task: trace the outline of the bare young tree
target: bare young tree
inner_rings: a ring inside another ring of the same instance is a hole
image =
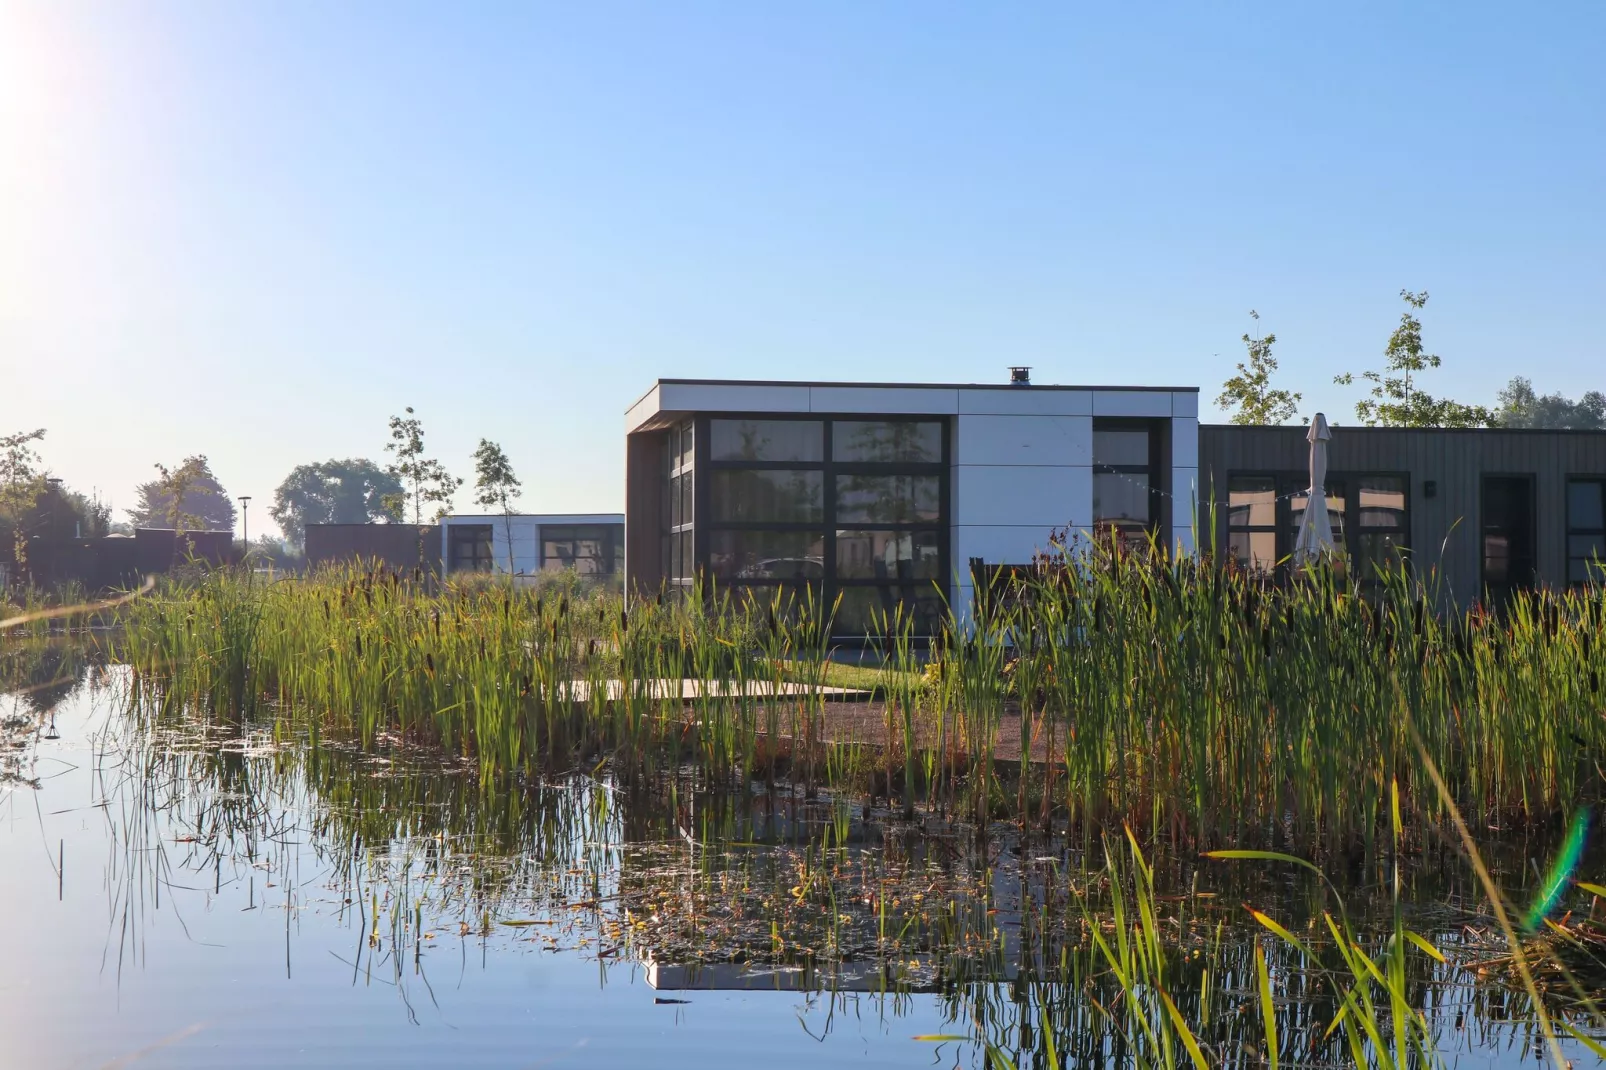
[[[461,480],[451,475],[439,461],[426,457],[422,425],[410,405],[405,410],[405,416],[391,416],[389,425],[392,441],[384,447],[394,458],[385,470],[402,483],[403,492],[385,496],[386,510],[399,519],[410,504],[414,526],[419,529],[418,548],[420,567],[425,560],[423,527],[426,506],[436,506],[430,518],[437,521],[449,513],[449,506],[453,496],[461,484]]]
[[[501,512],[504,520],[510,583],[514,574],[513,547],[511,521],[514,514],[513,507],[519,496],[521,484],[514,474],[510,461],[500,445],[482,438],[474,455],[476,470],[475,504],[488,510],[495,509]]]

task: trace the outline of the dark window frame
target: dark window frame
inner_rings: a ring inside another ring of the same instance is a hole
[[[1253,535],[1270,533],[1273,537],[1273,562],[1270,569],[1258,570],[1275,574],[1281,568],[1283,559],[1287,556],[1283,548],[1285,533],[1292,511],[1283,495],[1283,476],[1276,473],[1264,472],[1232,471],[1227,474],[1227,498],[1225,504],[1226,523],[1224,549],[1230,549],[1235,534]],[[1272,497],[1272,523],[1234,525],[1232,519],[1232,497],[1234,480],[1270,480]],[[1239,565],[1247,571],[1252,567]]]
[[[1582,474],[1567,474],[1564,485],[1566,511],[1563,553],[1565,565],[1565,581],[1568,587],[1580,587],[1590,582],[1590,577],[1594,577],[1594,582],[1601,582],[1600,568],[1592,563],[1592,558],[1575,556],[1572,550],[1574,537],[1599,537],[1606,541],[1606,475]],[[1572,507],[1572,488],[1576,483],[1595,486],[1602,499],[1602,525],[1598,527],[1585,527],[1576,523]],[[1573,579],[1573,566],[1575,561],[1584,563],[1583,579]],[[1606,563],[1606,554],[1598,560]]]
[[[698,474],[697,454],[706,448],[704,432],[694,418],[679,421],[666,430],[665,465],[660,483],[661,501],[661,556],[663,581],[666,587],[683,590],[690,588],[695,580],[695,554],[684,549],[685,541],[697,539],[697,518],[704,514],[698,500],[703,481]],[[677,520],[677,507],[689,499],[693,507],[688,518],[681,509]],[[692,450],[689,458],[682,437],[689,431],[692,437]],[[692,482],[692,492],[687,496],[679,489],[688,477]]]
[[[602,552],[600,557],[592,558],[571,557],[571,563],[582,559],[603,561],[603,571],[580,574],[601,577],[612,577],[620,573],[622,562],[623,540],[622,526],[615,523],[558,523],[537,525],[536,541],[539,557],[537,567],[539,571],[547,571],[550,561],[559,561],[558,568],[569,567],[561,564],[561,558],[549,558],[547,554],[548,540],[573,542],[594,541],[600,543]]]
[[[1168,451],[1170,418],[1132,417],[1093,417],[1090,443],[1093,453],[1092,471],[1095,478],[1100,474],[1127,475],[1145,475],[1148,480],[1148,519],[1141,529],[1147,536],[1158,539],[1162,548],[1168,541],[1164,536],[1167,516],[1163,484],[1168,481]],[[1096,438],[1101,431],[1142,431],[1148,434],[1148,461],[1145,465],[1099,463]],[[1095,509],[1089,526],[1097,538],[1103,536],[1098,527],[1101,521]],[[1096,485],[1093,490],[1096,499]]]
[[[1538,521],[1537,508],[1538,478],[1535,472],[1484,471],[1479,473],[1478,486],[1478,529],[1479,590],[1483,598],[1497,606],[1501,604],[1516,591],[1533,589],[1539,583],[1537,528]],[[1525,532],[1528,548],[1527,575],[1523,581],[1508,580],[1491,588],[1488,573],[1489,502],[1488,497],[1489,481],[1494,479],[1519,480],[1525,484],[1527,500],[1527,523]]]
[[[1222,509],[1225,539],[1222,545],[1223,551],[1230,545],[1233,534],[1273,531],[1275,535],[1276,578],[1286,578],[1297,534],[1291,497],[1309,487],[1309,472],[1289,469],[1233,469],[1226,473],[1226,499],[1217,507]],[[1409,557],[1413,517],[1412,479],[1409,473],[1395,470],[1369,470],[1341,469],[1329,471],[1326,478],[1329,500],[1341,494],[1345,505],[1341,530],[1334,533],[1342,542],[1346,567],[1354,565],[1356,537],[1366,533],[1399,533],[1401,538],[1395,545]],[[1240,479],[1271,479],[1276,499],[1274,506],[1274,525],[1232,525],[1231,498],[1233,480]],[[1360,527],[1360,482],[1367,479],[1397,479],[1403,494],[1402,521],[1399,525]],[[1378,582],[1370,577],[1361,577],[1362,587],[1375,587]]]
[[[495,571],[494,550],[494,523],[453,523],[447,525],[447,556],[449,572]],[[462,551],[466,544],[469,551],[466,555]],[[466,557],[467,565],[461,563]]]
[[[953,424],[951,415],[913,413],[772,413],[737,411],[718,411],[698,414],[695,419],[696,466],[706,477],[695,480],[696,516],[711,518],[696,526],[695,569],[708,571],[713,531],[784,531],[822,534],[822,579],[801,582],[793,579],[719,580],[721,589],[730,593],[748,590],[764,598],[777,587],[795,590],[811,584],[829,607],[839,591],[851,588],[930,590],[933,596],[950,597],[952,566],[952,472]],[[814,471],[822,472],[823,515],[820,521],[788,522],[764,521],[714,521],[710,500],[715,470]],[[938,580],[843,578],[837,575],[837,530],[935,533],[938,546]],[[935,520],[867,523],[838,521],[836,481],[842,475],[899,475],[936,477],[938,492],[937,516]],[[709,424],[714,420],[786,420],[821,424],[822,461],[711,460]],[[835,422],[932,422],[940,427],[940,456],[936,461],[838,462],[835,458]],[[840,636],[862,640],[862,634]]]

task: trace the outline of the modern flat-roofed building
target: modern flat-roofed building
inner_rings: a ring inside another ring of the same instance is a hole
[[[1332,427],[1325,488],[1332,530],[1357,578],[1367,583],[1377,562],[1404,551],[1418,575],[1436,574],[1444,601],[1467,605],[1475,601],[1498,604],[1516,590],[1584,583],[1596,560],[1606,559],[1606,431],[1337,427]],[[1199,433],[1201,508],[1199,543],[1250,569],[1285,569],[1305,503],[1309,449],[1304,426],[1206,426]]]
[[[507,572],[510,564],[515,575],[533,575],[541,572],[571,569],[583,576],[613,578],[623,573],[625,515],[609,514],[455,514],[440,521],[439,543],[443,570],[448,573],[471,571]]]
[[[1095,532],[1155,540],[1174,552],[1210,552],[1250,569],[1286,574],[1309,480],[1305,426],[1199,426],[1197,387],[1035,386],[1022,374],[1010,384],[890,384],[661,379],[627,413],[625,569],[630,590],[688,587],[702,574],[722,587],[758,592],[810,589],[828,604],[841,594],[837,634],[863,636],[876,612],[902,604],[929,618],[945,599],[962,613],[972,600],[972,566],[1028,565],[1057,530],[1083,540]],[[1326,492],[1332,530],[1355,577],[1370,583],[1377,564],[1402,554],[1421,577],[1435,576],[1444,602],[1496,604],[1518,589],[1574,585],[1602,575],[1595,563],[1606,559],[1606,431],[1370,428],[1333,425]]]
[[[661,379],[627,413],[625,566],[628,585],[637,592],[689,586],[701,572],[721,586],[760,593],[809,587],[829,604],[841,594],[838,634],[865,634],[875,613],[901,604],[929,618],[945,598],[957,607],[970,602],[970,563],[1029,564],[1057,529],[1076,537],[1111,530],[1192,550],[1198,463],[1198,389],[1032,385],[1018,368],[1015,382],[995,384],[882,384]]]

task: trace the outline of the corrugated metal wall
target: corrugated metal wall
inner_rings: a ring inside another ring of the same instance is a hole
[[[1418,568],[1439,567],[1457,600],[1464,603],[1478,597],[1481,578],[1479,527],[1482,477],[1487,474],[1527,475],[1533,477],[1535,521],[1535,564],[1539,583],[1563,586],[1566,576],[1566,481],[1569,476],[1606,476],[1606,432],[1371,428],[1334,426],[1328,452],[1331,473],[1395,473],[1409,476],[1409,512],[1413,558]],[[1199,428],[1201,545],[1209,546],[1210,502],[1215,501],[1215,544],[1225,547],[1227,524],[1227,477],[1235,473],[1307,471],[1309,446],[1304,427],[1206,425]],[[1436,482],[1436,497],[1425,498],[1424,483]]]

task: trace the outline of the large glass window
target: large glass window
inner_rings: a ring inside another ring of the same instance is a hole
[[[738,598],[812,595],[818,607],[843,599],[834,630],[841,638],[864,636],[873,626],[874,610],[905,604],[919,611],[922,630],[929,628],[948,573],[946,422],[929,418],[754,418],[708,417],[706,470],[699,475],[704,484],[707,568],[716,581]]]
[[[489,524],[449,524],[448,529],[448,547],[449,571],[488,571],[493,569],[493,527]]]
[[[825,577],[824,534],[819,532],[776,530],[716,530],[711,533],[710,570],[720,580],[817,580]]]
[[[1278,563],[1277,480],[1273,475],[1233,476],[1229,481],[1228,526],[1228,553],[1242,569],[1268,572]]]
[[[1602,581],[1606,564],[1606,478],[1573,478],[1567,482],[1567,536],[1568,582],[1575,585]]]
[[[916,634],[931,634],[938,626],[943,608],[943,601],[935,586],[929,583],[919,584],[859,586],[842,586],[835,624],[835,633],[846,636],[862,636],[880,634],[883,630],[883,623],[893,617],[901,604],[905,615],[914,618]]]
[[[941,477],[934,475],[887,475],[854,474],[836,476],[836,516],[839,521],[856,524],[911,523],[936,521],[940,516]]]
[[[1157,446],[1160,436],[1150,420],[1102,419],[1094,421],[1093,440],[1093,527],[1096,535],[1103,538],[1116,538],[1134,548],[1146,545],[1149,533],[1157,527],[1160,517],[1157,489],[1159,481]]]
[[[1377,582],[1382,568],[1391,567],[1409,544],[1408,477],[1395,474],[1341,473],[1330,476],[1324,488],[1330,528],[1342,562],[1366,586]],[[1297,472],[1235,473],[1229,475],[1227,509],[1227,552],[1242,568],[1269,571],[1289,562],[1308,501],[1308,474]]]
[[[823,461],[824,423],[816,420],[750,419],[732,419],[716,418],[710,420],[710,461],[800,463],[817,463]]]
[[[1334,541],[1335,548],[1343,558],[1347,547],[1346,516],[1346,482],[1340,479],[1328,479],[1324,487],[1324,495],[1328,518],[1328,525]],[[1308,496],[1304,491],[1308,486],[1308,480],[1305,488],[1289,497],[1288,522],[1288,545],[1290,554],[1297,542],[1298,533],[1308,504]]]
[[[890,581],[895,580],[940,580],[941,538],[936,531],[917,531],[839,529],[836,533],[836,575],[842,579]]]
[[[942,424],[938,421],[881,421],[839,420],[833,422],[833,460],[838,463],[940,463],[942,459]]]
[[[1353,518],[1347,536],[1354,575],[1364,584],[1375,584],[1384,573],[1396,566],[1409,542],[1406,504],[1407,498],[1407,481],[1404,476],[1384,475],[1361,475],[1353,478]]]
[[[790,523],[822,523],[824,518],[823,472],[815,470],[742,469],[717,470],[712,471],[711,519],[715,522]]]
[[[543,525],[540,530],[541,542],[541,569],[547,570],[571,569],[585,576],[612,576],[622,569],[623,540],[620,525]]]

